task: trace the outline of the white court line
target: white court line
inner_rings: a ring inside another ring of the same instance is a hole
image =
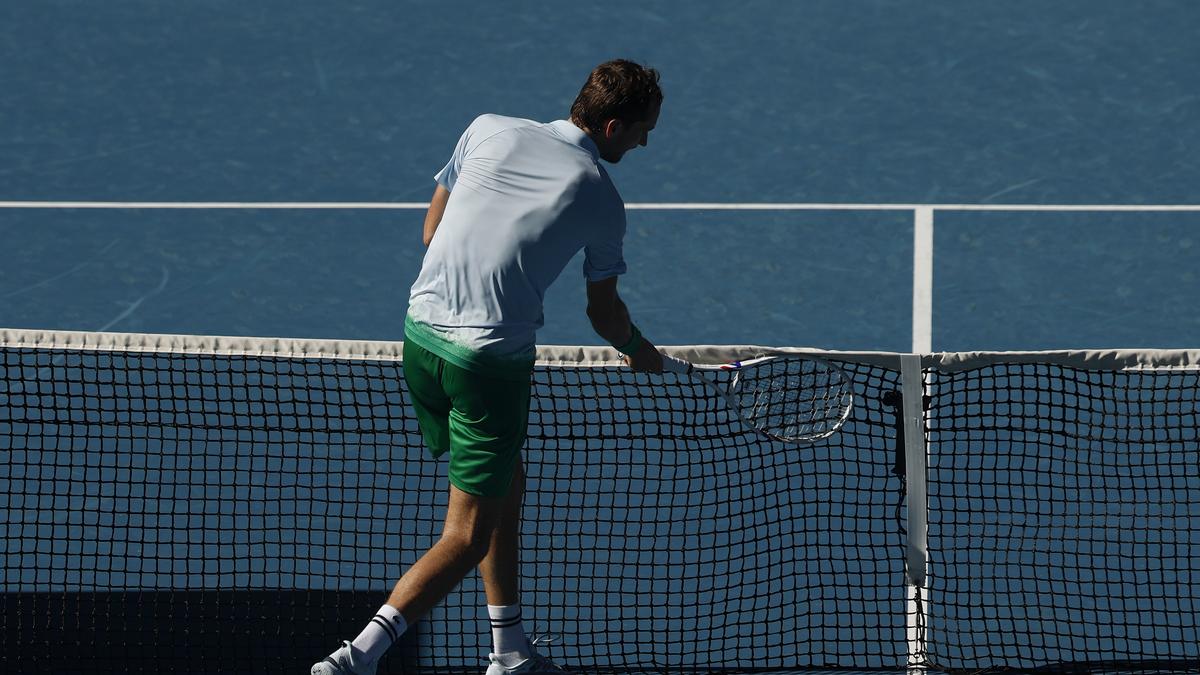
[[[352,210],[375,209],[400,210],[405,209],[428,209],[429,203],[407,202],[382,203],[334,202],[131,202],[41,201],[11,201],[0,203],[0,208],[15,209],[173,209],[194,210],[217,209],[291,209],[298,210],[337,209]]]
[[[935,211],[998,211],[1003,212],[1026,211],[1079,212],[1200,212],[1200,204],[1188,205],[1113,205],[957,204],[876,204],[819,203],[740,203],[681,202],[677,203],[628,203],[625,208],[632,210],[718,210],[741,211],[914,211],[920,209],[931,209]],[[87,201],[0,201],[0,209],[245,209],[340,210],[414,210],[428,208],[427,202],[109,202]]]
[[[932,349],[933,274],[934,236],[934,210],[930,208],[918,208],[914,215],[912,305],[912,353],[930,353]]]

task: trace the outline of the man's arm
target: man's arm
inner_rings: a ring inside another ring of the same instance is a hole
[[[595,282],[587,282],[587,295],[588,299],[587,314],[595,331],[606,341],[614,345],[625,345],[632,337],[631,329],[632,325],[627,308],[617,293],[617,276]],[[662,372],[662,356],[652,343],[643,337],[637,352],[625,359],[633,370],[648,372]]]
[[[595,282],[587,282],[587,295],[588,301],[587,314],[595,331],[609,344],[622,345],[631,339],[631,324],[627,308],[617,293],[617,276]]]
[[[426,215],[424,223],[423,236],[423,244],[428,247],[440,223],[450,196],[450,191],[439,184],[436,188]]]

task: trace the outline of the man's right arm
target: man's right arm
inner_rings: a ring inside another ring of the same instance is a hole
[[[612,345],[623,345],[629,342],[632,337],[631,329],[632,325],[627,308],[617,293],[617,276],[594,282],[588,281],[587,294],[588,300],[587,313],[595,332]],[[662,356],[651,342],[643,337],[637,352],[625,359],[633,370],[647,372],[662,372]]]
[[[423,236],[423,244],[428,247],[440,223],[448,202],[451,192],[443,186],[439,184],[436,188],[426,215],[424,223]]]

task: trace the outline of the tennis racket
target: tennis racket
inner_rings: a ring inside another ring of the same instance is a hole
[[[852,381],[840,367],[821,358],[808,356],[771,356],[719,365],[698,365],[663,354],[664,371],[687,375],[703,383],[719,395],[746,425],[773,439],[790,443],[805,444],[829,437],[838,431],[850,415],[854,400]],[[723,386],[711,374],[719,371],[733,371],[732,379],[728,386]]]

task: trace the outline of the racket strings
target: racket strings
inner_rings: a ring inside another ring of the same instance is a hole
[[[733,391],[748,422],[771,435],[786,440],[816,439],[829,435],[839,427],[851,403],[849,383],[838,370],[814,360],[783,359],[739,372],[733,383]]]

